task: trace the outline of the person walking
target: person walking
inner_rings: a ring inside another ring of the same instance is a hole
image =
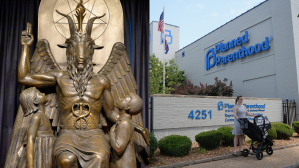
[[[255,116],[257,115],[250,114],[247,110],[245,106],[243,104],[243,98],[242,96],[238,96],[235,101],[235,106],[233,107],[234,117],[235,117],[234,122],[234,128],[232,132],[235,136],[234,139],[234,150],[233,155],[237,156],[236,147],[237,149],[238,139],[239,141],[239,152],[242,152],[242,148],[244,136],[243,130],[240,128],[240,124],[238,120],[241,118],[246,118],[245,114],[247,114],[249,116]]]

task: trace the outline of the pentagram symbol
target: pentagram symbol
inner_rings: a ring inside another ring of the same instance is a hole
[[[96,16],[101,16],[101,15],[105,14],[105,16],[101,18],[94,21],[91,36],[94,40],[98,38],[103,34],[107,27],[109,23],[109,10],[105,0],[83,0],[83,4],[86,10],[85,13],[86,14],[83,21],[82,27],[85,32],[85,30],[86,26],[89,19]],[[65,38],[69,38],[70,36],[69,26],[67,18],[60,15],[55,11],[57,10],[62,13],[69,15],[73,20],[76,26],[78,27],[78,21],[75,15],[76,11],[76,7],[80,0],[57,0],[53,12],[53,18],[54,24],[58,32]]]

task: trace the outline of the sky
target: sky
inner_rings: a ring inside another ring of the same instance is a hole
[[[173,25],[180,27],[180,49],[181,49],[209,33],[245,12],[257,5],[266,0],[150,0],[150,23],[153,21],[159,21],[159,18],[163,10],[163,6],[165,6],[165,23]]]

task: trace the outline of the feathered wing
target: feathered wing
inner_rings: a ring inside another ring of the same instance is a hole
[[[50,93],[52,94],[48,94],[47,97],[48,102],[45,105],[45,112],[46,116],[50,119],[52,126],[52,127],[54,130],[54,135],[56,136],[59,131],[59,118],[60,110],[58,100],[57,94],[55,93]]]
[[[120,98],[124,98],[126,94],[132,93],[136,93],[137,88],[138,90],[137,84],[130,65],[130,61],[127,55],[126,51],[126,47],[121,43],[119,42],[114,44],[108,60],[104,66],[97,74],[102,74],[106,76],[110,79],[111,83],[111,91],[115,102]],[[148,146],[145,141],[142,135],[135,131],[135,150],[137,159],[141,162],[147,162],[148,156]],[[144,127],[141,114],[140,112],[138,115],[132,115],[132,121]]]
[[[52,70],[61,70],[61,69],[55,60],[55,59],[50,49],[50,46],[48,41],[44,39],[38,41],[35,51],[30,62],[31,66],[31,74],[38,73],[44,73],[48,72]],[[47,91],[47,98],[48,102],[45,105],[45,113],[46,115],[50,120],[52,124],[52,127],[56,129],[56,128],[59,129],[59,117],[60,111],[59,107],[57,94],[55,93],[55,89],[53,90]],[[42,93],[45,90],[41,90]]]
[[[50,46],[48,41],[44,39],[43,39],[39,41],[38,40],[35,51],[30,62],[31,64],[31,72],[32,74],[37,73],[45,73],[51,70],[53,70],[57,69],[62,70],[56,62],[50,49]]]
[[[5,168],[20,167],[24,158],[26,151],[24,147],[26,143],[27,131],[28,130],[32,114],[25,117],[22,110],[21,106],[19,106],[17,114],[15,121],[11,139],[10,146],[7,154]],[[51,70],[60,69],[53,56],[49,45],[48,41],[43,39],[43,40],[38,41],[35,51],[30,62],[31,68],[31,74],[38,73],[45,73]],[[59,122],[59,116],[60,110],[58,106],[58,101],[56,93],[51,93],[46,95],[48,101],[45,106],[45,114],[51,120],[53,130],[55,134],[59,128],[58,124]],[[43,90],[40,91],[43,92]]]

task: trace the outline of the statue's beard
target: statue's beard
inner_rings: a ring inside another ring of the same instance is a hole
[[[76,90],[80,98],[82,98],[84,93],[86,90],[87,85],[89,80],[91,79],[93,70],[93,66],[91,62],[91,60],[87,60],[87,63],[85,67],[82,71],[79,71],[77,67],[76,66],[76,59],[74,59],[68,61],[68,65],[67,67],[69,74],[70,78],[73,79],[73,83]]]

